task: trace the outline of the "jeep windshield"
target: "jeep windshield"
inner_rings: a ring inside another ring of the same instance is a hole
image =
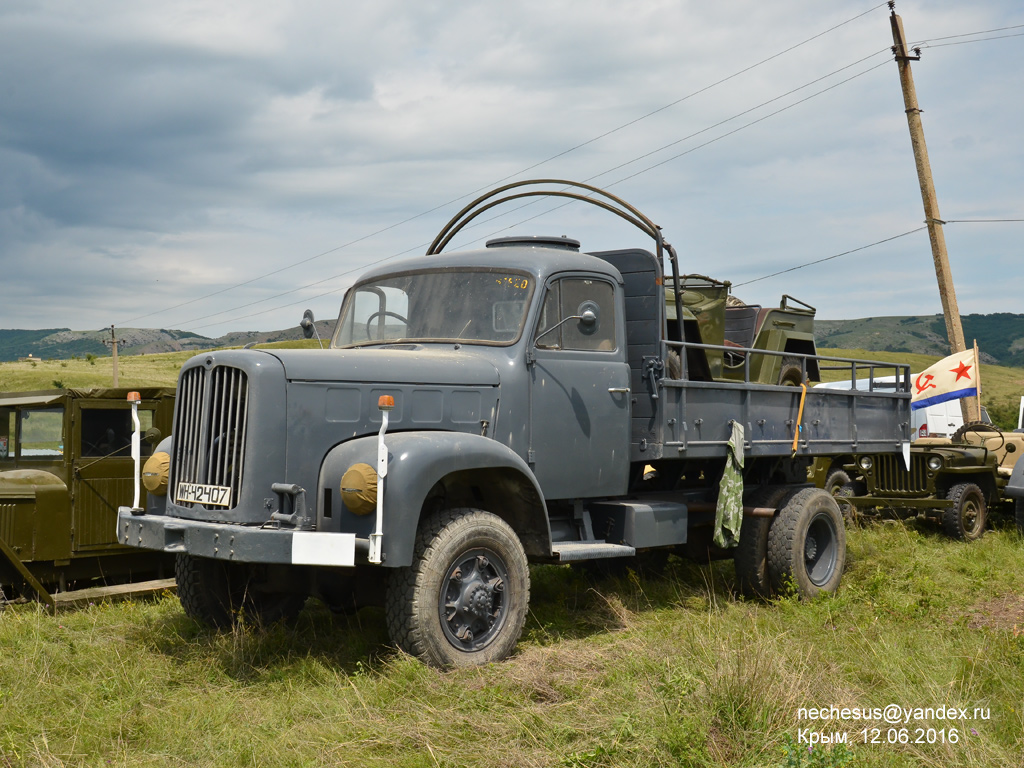
[[[453,342],[504,345],[512,344],[520,337],[533,288],[534,279],[528,274],[504,270],[450,269],[427,270],[380,277],[355,285],[346,297],[332,342],[334,348],[398,342]]]

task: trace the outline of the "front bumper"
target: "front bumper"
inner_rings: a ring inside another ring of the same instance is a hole
[[[355,565],[358,552],[364,560],[369,547],[368,539],[358,539],[352,533],[330,533],[256,527],[199,521],[151,514],[133,514],[131,507],[120,507],[118,511],[117,538],[120,543],[135,547],[236,562],[350,567]]]

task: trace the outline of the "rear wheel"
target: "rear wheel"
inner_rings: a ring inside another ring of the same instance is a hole
[[[776,591],[783,591],[791,585],[801,597],[812,598],[821,593],[834,593],[838,588],[845,563],[846,541],[843,519],[835,499],[822,489],[805,488],[790,497],[774,521],[769,532],[767,564],[772,586]]]
[[[987,516],[987,508],[984,493],[975,483],[962,483],[952,486],[947,494],[947,499],[953,501],[953,505],[944,509],[942,521],[945,532],[952,538],[963,541],[973,541],[983,537]]]
[[[530,587],[527,560],[519,539],[509,525],[492,513],[475,509],[451,509],[430,517],[422,525],[416,540],[412,565],[398,570],[390,577],[386,601],[387,624],[392,640],[403,650],[433,666],[445,668],[478,665],[505,659],[513,652],[525,622]]]
[[[737,589],[743,596],[751,599],[768,597],[773,594],[767,568],[768,533],[774,518],[767,516],[749,516],[745,515],[742,522],[739,541],[733,555],[737,582]],[[743,502],[747,506],[775,509],[790,490],[785,487],[765,487],[752,492]]]
[[[297,617],[305,602],[306,596],[300,593],[262,591],[253,566],[239,563],[232,563],[179,553],[174,564],[179,599],[187,615],[199,622],[218,629],[229,628],[242,617],[251,622],[266,625],[281,621],[292,621]]]

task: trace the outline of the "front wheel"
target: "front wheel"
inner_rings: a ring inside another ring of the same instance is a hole
[[[802,598],[812,598],[821,593],[834,593],[838,588],[845,563],[846,537],[842,515],[834,498],[822,489],[804,488],[788,500],[773,522],[768,537],[767,566],[774,590],[781,592],[791,585]]]
[[[946,498],[952,501],[953,505],[944,509],[942,521],[945,532],[952,538],[963,541],[973,541],[981,538],[984,533],[987,515],[987,509],[984,493],[975,483],[961,483],[951,487]]]
[[[261,584],[265,585],[266,579],[257,578],[257,569],[253,566],[178,553],[175,563],[175,573],[178,597],[186,614],[194,620],[217,629],[228,629],[242,617],[261,625],[268,625],[280,621],[290,622],[297,618],[305,602],[306,594],[297,592],[274,592],[261,589]]]
[[[528,563],[520,541],[509,525],[491,512],[468,508],[447,510],[428,518],[422,525],[416,540],[412,565],[391,574],[386,597],[387,624],[392,640],[403,650],[433,666],[444,668],[478,665],[505,659],[513,652],[525,622],[530,587]]]

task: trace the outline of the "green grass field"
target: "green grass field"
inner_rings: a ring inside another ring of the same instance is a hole
[[[534,567],[531,612],[517,655],[502,664],[440,673],[390,649],[380,609],[337,617],[312,600],[294,627],[212,633],[187,620],[173,595],[153,601],[96,606],[52,617],[30,604],[0,612],[0,765],[9,766],[641,766],[1019,766],[1024,748],[1024,540],[1009,528],[993,531],[972,545],[955,544],[929,525],[888,522],[850,531],[848,567],[839,594],[807,603],[788,597],[771,603],[744,602],[732,596],[733,566],[726,560],[705,568],[674,558],[663,576],[594,577],[567,567]],[[800,708],[958,707],[977,720],[913,719],[904,726],[864,721],[814,721],[798,717]],[[848,734],[848,746],[806,748],[800,730]],[[878,727],[880,743],[864,743],[863,729]],[[898,743],[903,726],[912,742],[921,728],[923,743]]]

